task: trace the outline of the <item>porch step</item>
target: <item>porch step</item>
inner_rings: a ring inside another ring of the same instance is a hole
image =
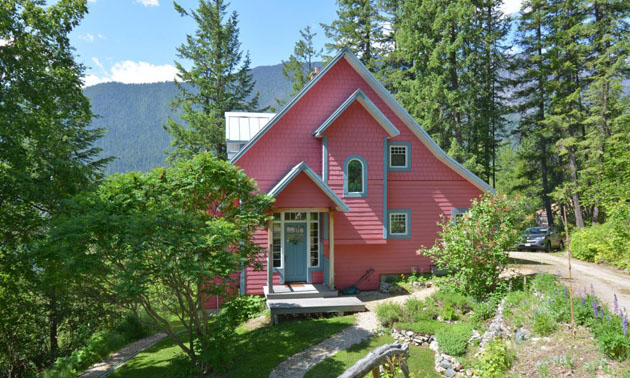
[[[310,298],[280,299],[268,299],[267,304],[273,320],[275,315],[285,314],[308,313],[341,312],[356,312],[365,311],[365,306],[362,301],[355,297],[347,296],[349,297]]]
[[[274,285],[273,288],[274,292],[269,294],[267,285],[263,287],[264,293],[267,300],[286,299],[311,298],[323,298],[338,297],[338,291],[330,289],[327,285],[321,284],[287,284],[285,285]]]

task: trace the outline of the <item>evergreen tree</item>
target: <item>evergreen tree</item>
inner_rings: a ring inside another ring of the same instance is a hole
[[[582,98],[587,82],[584,77],[587,47],[584,42],[586,13],[584,4],[576,0],[550,0],[549,40],[550,68],[552,76],[548,82],[552,94],[544,123],[549,127],[558,131],[561,137],[556,143],[560,153],[564,158],[569,177],[556,191],[556,198],[570,198],[573,208],[577,227],[584,227],[584,215],[579,192],[580,146],[585,134],[585,123],[586,113]]]
[[[238,23],[236,11],[226,18],[228,4],[221,0],[200,0],[197,10],[188,11],[178,4],[174,3],[176,11],[182,16],[191,17],[197,24],[197,29],[194,35],[187,35],[186,41],[177,49],[179,58],[192,61],[192,67],[187,70],[181,62],[176,62],[179,81],[177,82],[179,93],[171,105],[180,111],[180,118],[186,123],[183,125],[170,118],[164,127],[174,138],[172,145],[174,149],[169,156],[172,159],[189,157],[201,151],[208,151],[223,159],[227,157],[225,141],[225,124],[224,113],[228,111],[254,111],[258,104],[258,95],[251,96],[255,84],[249,71],[250,63],[249,54],[243,58],[240,48]]]
[[[539,194],[546,212],[548,225],[553,225],[553,216],[550,193],[554,190],[550,178],[550,157],[552,153],[552,148],[556,141],[555,132],[548,128],[544,122],[547,112],[546,106],[550,98],[550,91],[547,84],[550,74],[550,64],[547,52],[549,44],[547,19],[549,8],[546,0],[526,0],[522,5],[518,23],[516,42],[521,50],[512,63],[511,69],[514,74],[513,83],[515,87],[514,96],[517,104],[515,108],[520,114],[520,120],[517,127],[514,131],[522,146],[529,146],[519,150],[519,161],[536,162],[529,170],[522,170],[523,178],[535,179],[530,183],[536,188],[535,192]]]
[[[291,81],[292,85],[291,97],[295,96],[310,80],[310,75],[313,71],[315,67],[315,63],[314,59],[321,56],[322,49],[318,49],[314,46],[313,39],[316,35],[308,25],[305,29],[300,31],[301,39],[295,44],[294,53],[290,56],[288,61],[283,63],[283,68],[282,70],[284,77]],[[280,105],[283,101],[276,100]]]
[[[384,39],[383,32],[383,18],[380,12],[379,2],[376,0],[337,0],[338,7],[337,14],[338,19],[334,20],[330,25],[320,24],[324,29],[326,35],[332,42],[326,44],[325,46],[328,52],[335,52],[347,46],[370,70],[375,70],[381,54],[382,44]]]

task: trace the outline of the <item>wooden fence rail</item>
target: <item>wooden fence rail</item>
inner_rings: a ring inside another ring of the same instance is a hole
[[[409,373],[406,360],[409,356],[409,347],[407,343],[401,344],[397,342],[392,344],[383,345],[369,353],[366,357],[358,361],[337,378],[361,378],[371,372],[374,378],[380,377],[379,366],[386,364],[392,364],[395,362],[399,362],[401,370],[406,378],[409,378]]]

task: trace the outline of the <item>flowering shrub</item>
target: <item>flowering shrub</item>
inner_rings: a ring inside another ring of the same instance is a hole
[[[440,234],[441,241],[436,242],[432,248],[421,247],[418,253],[431,257],[436,265],[440,268],[454,272],[453,283],[457,291],[478,298],[483,298],[496,289],[499,282],[499,276],[508,263],[508,250],[513,247],[521,236],[522,212],[523,207],[519,200],[509,199],[505,196],[495,195],[488,195],[473,201],[470,211],[456,221],[449,219],[443,218],[440,224],[442,230]]]

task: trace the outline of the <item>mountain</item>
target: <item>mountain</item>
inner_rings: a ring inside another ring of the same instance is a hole
[[[176,117],[169,104],[178,91],[173,81],[147,84],[126,84],[111,82],[85,88],[84,93],[90,100],[92,110],[97,116],[90,125],[95,128],[103,128],[109,132],[94,144],[103,149],[103,156],[112,156],[117,158],[106,167],[106,174],[133,171],[145,171],[165,165],[166,152],[172,138],[162,127],[169,116]],[[260,92],[259,105],[261,109],[276,105],[275,98],[287,99],[292,84],[282,75],[282,64],[252,68],[251,72],[256,83],[254,92]]]

